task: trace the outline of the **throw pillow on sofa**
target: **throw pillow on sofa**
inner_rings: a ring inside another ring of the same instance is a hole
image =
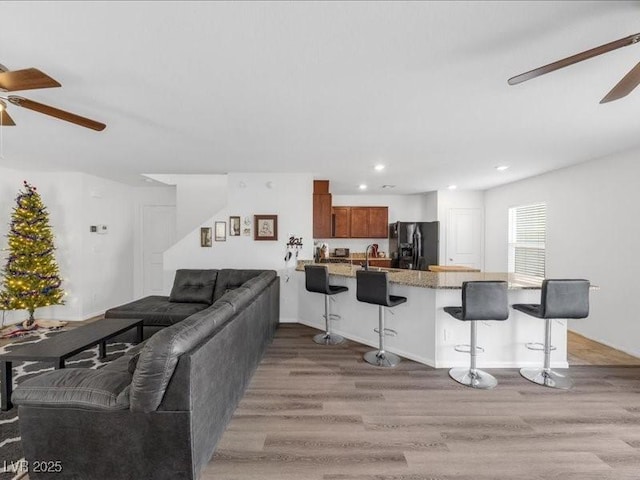
[[[170,302],[183,303],[196,303],[213,304],[213,295],[218,272],[217,270],[208,270],[178,269],[176,273],[172,290],[169,299]]]

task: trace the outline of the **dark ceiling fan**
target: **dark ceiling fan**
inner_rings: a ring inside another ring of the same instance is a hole
[[[9,95],[5,97],[0,96],[0,126],[14,126],[15,122],[7,112],[7,103],[28,109],[66,121],[77,125],[99,131],[104,130],[105,124],[47,105],[16,95]],[[10,92],[46,88],[61,87],[60,83],[41,71],[35,68],[12,71],[0,64],[0,92]]]
[[[640,33],[629,36],[594,48],[563,59],[527,72],[513,77],[508,80],[508,85],[515,85],[531,79],[554,71],[611,51],[640,42]],[[635,67],[630,70],[600,102],[601,104],[610,102],[625,97],[635,89],[640,83],[640,62]]]

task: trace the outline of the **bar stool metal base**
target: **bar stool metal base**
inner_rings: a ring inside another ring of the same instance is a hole
[[[384,351],[376,350],[365,353],[363,357],[366,362],[377,367],[390,368],[396,367],[401,361],[400,357],[392,353]]]
[[[570,389],[573,385],[572,379],[568,376],[549,369],[547,370],[543,368],[522,368],[520,371],[521,376],[530,381],[537,384],[552,388],[561,389]]]
[[[325,333],[318,334],[313,337],[313,341],[318,344],[325,345],[337,345],[342,343],[346,340],[341,336],[334,333],[325,332]]]
[[[480,389],[491,389],[497,386],[497,379],[490,374],[484,371],[477,369],[473,371],[469,368],[463,367],[453,368],[449,370],[449,376],[460,384],[470,387]]]

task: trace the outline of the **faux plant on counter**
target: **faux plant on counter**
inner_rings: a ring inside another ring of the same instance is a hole
[[[24,328],[32,328],[35,322],[34,313],[37,308],[46,306],[63,304],[64,292],[61,288],[61,280],[54,254],[54,239],[47,210],[36,188],[25,181],[24,190],[19,192],[12,215],[8,239],[8,257],[3,273],[3,289],[0,293],[0,308],[6,310],[28,310],[29,317],[24,324]]]

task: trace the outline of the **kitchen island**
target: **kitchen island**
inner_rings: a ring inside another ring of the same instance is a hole
[[[469,365],[469,355],[455,351],[455,344],[469,344],[470,322],[460,322],[444,312],[443,307],[461,305],[461,286],[464,281],[487,280],[505,280],[508,284],[509,303],[540,303],[541,280],[510,273],[474,272],[437,272],[391,269],[380,269],[388,272],[391,294],[407,297],[407,302],[387,311],[386,327],[397,331],[398,335],[386,337],[386,349],[403,357],[437,368],[447,368]],[[478,345],[485,347],[485,353],[478,356],[478,368],[508,368],[541,366],[543,359],[543,352],[528,350],[525,343],[544,341],[544,321],[510,309],[510,318],[505,321],[482,321],[478,323]],[[378,324],[378,306],[356,301],[356,271],[363,267],[347,264],[324,264],[329,270],[331,283],[348,287],[349,291],[332,297],[331,312],[342,318],[332,322],[332,331],[352,340],[374,347],[378,346],[378,335],[373,330]],[[299,273],[295,278],[298,288],[298,318],[300,323],[324,330],[324,296],[305,290],[304,263],[313,263],[301,261],[296,269]],[[554,320],[552,339],[556,349],[552,354],[552,368],[567,368],[566,332],[567,328],[566,320]]]

